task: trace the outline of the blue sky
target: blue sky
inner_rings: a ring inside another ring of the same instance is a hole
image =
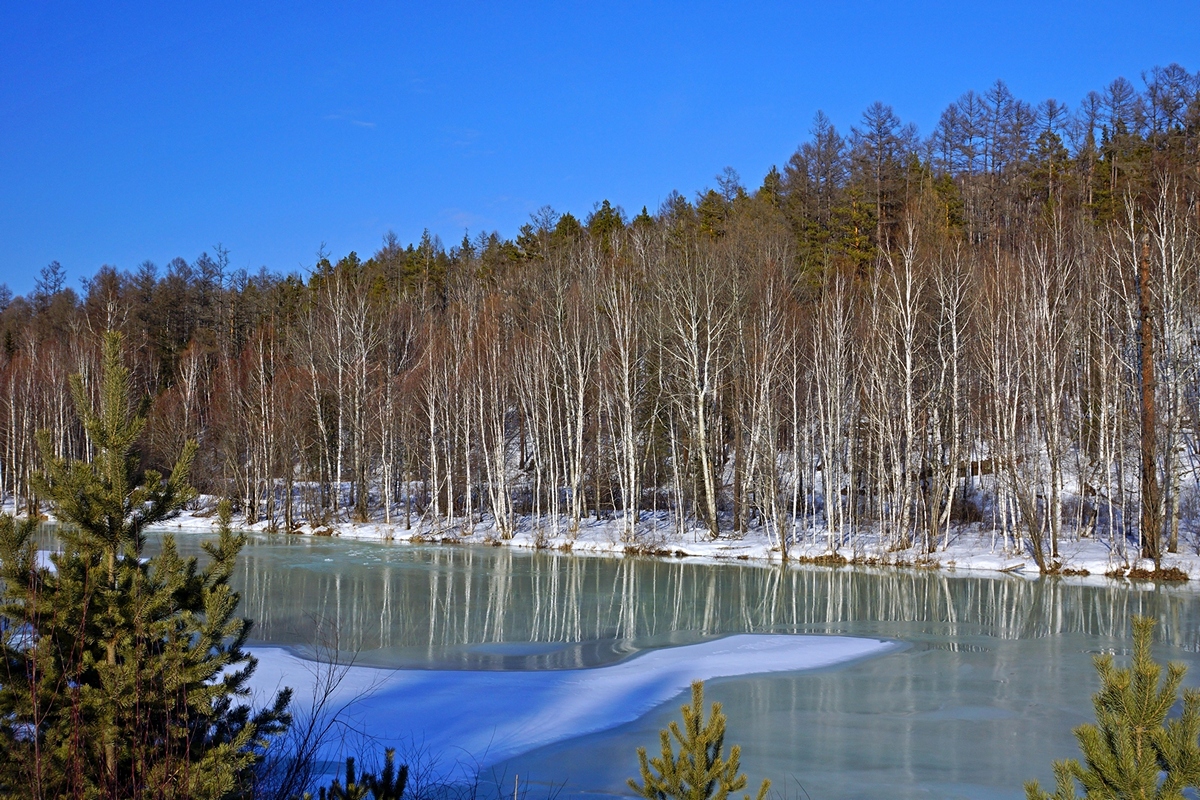
[[[404,3],[385,4],[7,3],[0,7],[0,276],[17,294],[31,290],[37,272],[53,258],[64,264],[73,284],[105,263],[131,270],[146,258],[162,265],[224,244],[235,268],[304,271],[322,242],[335,255],[373,252],[389,228],[407,243],[428,228],[449,244],[485,229],[510,235],[543,204],[582,216],[605,197],[632,213],[677,189],[690,197],[729,164],[755,187],[771,165],[786,162],[822,108],[844,133],[872,101],[883,100],[926,135],[944,107],[968,89],[982,90],[1001,77],[1017,96],[1035,103],[1052,96],[1074,108],[1085,93],[1123,75],[1139,85],[1141,71],[1174,62],[1200,70],[1200,30],[1195,2],[979,3],[916,1],[905,3]]]

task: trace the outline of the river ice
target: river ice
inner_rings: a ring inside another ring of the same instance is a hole
[[[348,716],[356,726],[378,738],[380,746],[399,746],[402,752],[415,743],[428,752],[438,754],[441,763],[483,768],[528,751],[577,736],[607,730],[632,721],[686,691],[693,680],[710,680],[754,674],[820,669],[888,652],[904,645],[880,640],[834,636],[739,634],[701,643],[646,651],[618,664],[590,669],[526,671],[395,670],[350,666],[337,690],[338,704],[349,702]],[[252,683],[263,694],[286,684],[295,690],[294,709],[308,709],[312,700],[314,664],[281,648],[252,648],[260,663]]]

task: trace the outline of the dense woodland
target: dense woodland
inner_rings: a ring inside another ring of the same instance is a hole
[[[51,263],[29,297],[0,297],[0,487],[21,510],[38,507],[30,479],[41,467],[34,433],[47,430],[57,457],[88,455],[89,442],[73,410],[67,376],[79,372],[94,392],[103,332],[120,330],[137,387],[154,401],[145,437],[148,466],[168,467],[186,439],[200,442],[192,479],[202,492],[229,497],[243,517],[282,529],[368,519],[448,533],[483,521],[502,539],[522,526],[567,537],[589,516],[608,517],[630,545],[647,538],[646,519],[720,538],[760,529],[785,551],[797,537],[820,537],[836,550],[868,530],[894,547],[938,548],[957,524],[980,522],[1052,570],[1062,536],[1100,536],[1132,557],[1197,546],[1200,415],[1200,76],[1173,64],[1091,93],[1076,107],[1019,100],[1001,83],[956,100],[925,139],[880,102],[844,133],[819,113],[805,142],[757,188],[745,187],[732,169],[691,199],[674,192],[659,209],[630,216],[605,200],[582,218],[543,208],[511,239],[482,233],[448,248],[429,235],[406,247],[390,234],[372,256],[320,254],[308,275],[232,270],[227,251],[124,271],[104,265],[75,292]]]

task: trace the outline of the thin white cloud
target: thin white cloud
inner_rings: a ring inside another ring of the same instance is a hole
[[[324,115],[322,119],[326,121],[342,122],[346,122],[357,127],[369,128],[372,129],[376,127],[375,122],[358,119],[353,112],[338,112]]]

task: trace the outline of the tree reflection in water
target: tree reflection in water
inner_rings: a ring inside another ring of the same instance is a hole
[[[784,569],[746,564],[590,557],[481,547],[417,547],[280,536],[253,538],[246,548],[236,583],[244,591],[242,612],[256,621],[256,640],[302,647],[313,639],[317,619],[336,624],[341,642],[361,663],[429,668],[552,669],[610,664],[646,648],[683,643],[732,632],[824,633],[898,638],[913,645],[903,651],[834,670],[750,677],[712,683],[710,695],[723,703],[749,772],[796,790],[793,775],[812,797],[1021,797],[1021,781],[1033,777],[1050,784],[1050,761],[1077,753],[1070,727],[1092,717],[1090,694],[1096,689],[1091,653],[1126,648],[1133,613],[1157,619],[1158,657],[1182,659],[1192,667],[1187,685],[1200,682],[1200,592],[1185,586],[1132,585],[1100,579],[1043,579],[931,571],[800,567]],[[632,753],[677,715],[679,703],[671,702],[634,723],[525,754],[500,767],[512,773],[569,782],[571,796],[621,794],[633,766]],[[188,536],[180,544],[194,551],[200,538]]]
[[[1184,621],[1196,614],[1197,594],[1186,587],[1135,585],[1101,579],[1046,579],[893,569],[766,566],[634,558],[608,558],[485,547],[420,547],[279,537],[254,537],[245,549],[238,577],[245,614],[255,621],[255,640],[301,645],[312,640],[317,621],[336,625],[341,647],[370,657],[371,651],[395,651],[407,665],[424,656],[436,663],[472,644],[612,643],[604,652],[574,649],[575,662],[564,654],[526,666],[567,667],[600,663],[641,648],[736,632],[877,633],[896,635],[898,629],[953,640],[971,636],[1023,639],[1073,633],[1125,639],[1131,614],[1147,614],[1157,619],[1160,639],[1186,651],[1198,650],[1200,630]]]

